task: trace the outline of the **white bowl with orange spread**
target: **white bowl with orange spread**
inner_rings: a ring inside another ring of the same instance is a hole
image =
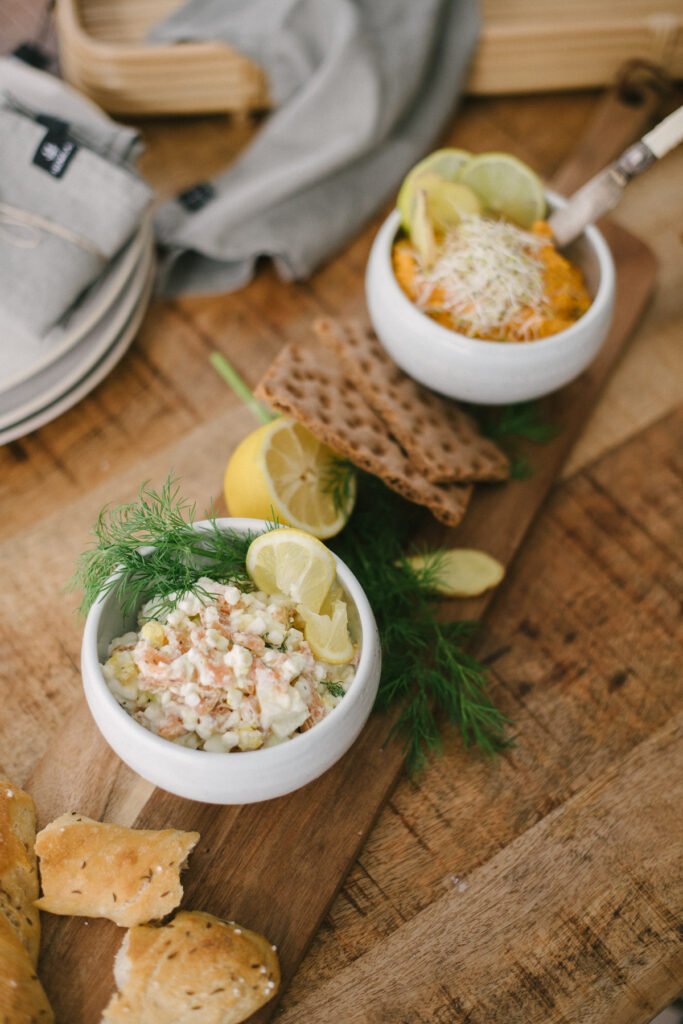
[[[191,749],[150,731],[132,717],[116,698],[103,669],[113,639],[135,628],[136,616],[124,616],[116,591],[110,591],[94,603],[86,619],[81,658],[84,692],[93,717],[105,740],[125,763],[146,780],[177,795],[202,802],[220,804],[243,804],[275,798],[293,791],[319,777],[347,752],[361,731],[372,710],[380,679],[381,655],[376,623],[363,589],[346,565],[336,557],[337,576],[349,608],[349,629],[359,652],[354,674],[346,693],[332,711],[310,728],[274,746],[234,751]],[[267,526],[263,520],[230,518],[216,520],[219,528],[260,534]],[[207,524],[196,523],[199,530]]]
[[[581,270],[592,301],[587,311],[568,328],[544,338],[531,341],[497,341],[470,337],[439,323],[413,303],[403,291],[395,275],[392,259],[393,247],[400,230],[400,214],[394,210],[383,223],[373,243],[366,272],[366,297],[371,321],[380,341],[397,364],[417,381],[446,396],[473,403],[495,405],[534,399],[558,390],[581,374],[596,356],[606,339],[612,320],[615,295],[615,268],[608,245],[598,229],[590,226],[567,251],[568,259]],[[565,200],[550,191],[546,195],[550,209],[564,205]]]

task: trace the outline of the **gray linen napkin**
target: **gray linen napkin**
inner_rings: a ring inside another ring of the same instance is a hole
[[[19,65],[20,73],[3,66],[0,77],[6,91],[0,97],[0,312],[3,320],[40,337],[48,333],[99,275],[136,230],[151,200],[151,191],[134,173],[129,165],[137,145],[135,132],[118,127],[93,109],[82,120],[65,122],[58,102],[59,84],[55,89],[55,103],[31,107],[31,90],[22,89],[26,70]],[[43,75],[32,69],[32,75]]]
[[[395,190],[405,172],[439,137],[458,97],[477,36],[478,18],[475,0],[191,0],[150,33],[155,40],[225,39],[257,60],[266,69],[275,98],[282,103],[241,158],[223,174],[162,205],[157,212],[157,236],[166,249],[159,282],[166,293],[226,291],[241,287],[252,278],[258,256],[271,256],[283,280],[304,278],[344,245]]]

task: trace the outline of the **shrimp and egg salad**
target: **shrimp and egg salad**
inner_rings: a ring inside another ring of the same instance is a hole
[[[304,637],[294,602],[288,597],[249,592],[205,578],[198,580],[197,593],[187,593],[170,612],[153,619],[153,601],[141,608],[138,630],[113,639],[103,671],[111,692],[137,722],[161,737],[191,748],[217,752],[252,750],[280,743],[320,722],[340,701],[354,677],[356,657],[344,665],[330,665],[316,658]]]

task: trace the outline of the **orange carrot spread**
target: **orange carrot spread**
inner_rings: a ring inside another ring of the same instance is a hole
[[[554,248],[548,223],[537,221],[528,232],[507,221],[474,216],[463,218],[460,224],[439,238],[437,257],[430,267],[425,267],[410,241],[402,238],[393,245],[393,265],[396,278],[406,296],[425,313],[444,326],[474,338],[502,341],[532,341],[555,334],[569,327],[585,313],[591,302],[581,272]]]

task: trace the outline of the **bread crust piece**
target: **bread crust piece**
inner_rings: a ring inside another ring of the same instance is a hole
[[[39,833],[36,839],[36,852],[39,858],[43,897],[35,902],[39,908],[55,914],[107,918],[121,926],[130,927],[164,917],[180,903],[183,892],[179,873],[200,837],[198,833],[168,829],[160,831],[130,829],[119,825],[98,822],[73,812],[59,817]]]
[[[0,916],[0,1020],[9,1024],[52,1024],[54,1017],[51,1009],[28,952],[14,929],[4,916]]]
[[[141,926],[128,932],[116,959],[115,974],[119,991],[114,994],[104,1012],[102,1024],[238,1024],[248,1018],[276,994],[280,981],[279,963],[274,950],[264,937],[232,922],[225,922],[209,914],[197,911],[180,911],[171,923],[161,927]]]
[[[36,858],[34,850],[36,835],[35,806],[31,796],[7,780],[0,780],[0,913],[14,930],[29,954],[33,966],[37,965],[40,939],[40,926],[39,913],[34,904],[39,892]]]
[[[354,320],[343,322],[321,317],[314,322],[314,330],[320,341],[338,356],[346,374],[352,379],[370,406],[386,424],[389,430],[409,455],[410,459],[432,483],[499,481],[507,479],[510,471],[509,460],[493,441],[483,436],[474,420],[453,401],[442,397],[424,387],[403,372],[393,361],[374,335]]]

